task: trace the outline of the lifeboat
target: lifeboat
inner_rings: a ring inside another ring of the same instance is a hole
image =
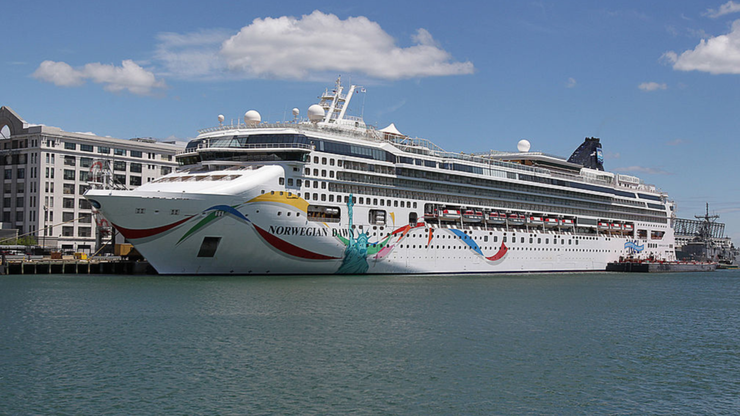
[[[617,231],[622,230],[622,224],[620,223],[612,223],[610,228]]]
[[[488,224],[501,225],[505,224],[506,220],[507,217],[505,213],[491,212],[487,214],[486,221]]]
[[[630,232],[633,231],[633,225],[630,223],[625,223],[623,226],[624,231]]]
[[[574,222],[573,219],[563,219],[560,221],[560,225],[564,227],[568,227],[569,228],[574,226]]]
[[[424,214],[424,219],[427,221],[433,220],[437,220],[439,216],[438,215],[437,211],[435,209],[435,212],[429,212]]]
[[[600,221],[598,223],[598,229],[603,230],[607,230],[610,228],[610,224],[608,222]]]
[[[529,219],[529,224],[534,225],[542,225],[543,223],[543,218],[539,216],[530,216]]]
[[[443,221],[455,221],[460,219],[461,218],[459,210],[444,209],[439,212],[439,219]]]
[[[524,214],[512,213],[510,213],[507,220],[509,225],[523,225],[525,221],[525,217]]]
[[[559,224],[559,220],[556,218],[551,217],[547,217],[544,221],[545,226],[550,227],[557,227]]]
[[[478,211],[467,210],[463,213],[462,218],[463,222],[470,223],[479,223],[483,220],[483,216],[482,212]]]

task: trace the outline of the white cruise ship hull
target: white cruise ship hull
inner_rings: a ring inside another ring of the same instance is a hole
[[[237,275],[334,274],[397,274],[592,271],[605,270],[608,263],[630,254],[633,247],[644,247],[645,242],[601,234],[582,235],[538,229],[495,227],[490,225],[406,223],[398,219],[408,218],[408,210],[391,208],[385,226],[367,222],[369,207],[350,204],[335,204],[341,209],[340,222],[329,222],[307,217],[308,202],[288,191],[264,191],[284,170],[279,166],[268,166],[244,175],[230,182],[227,189],[203,182],[202,188],[178,192],[156,188],[156,184],[146,185],[134,191],[92,190],[85,195],[117,229],[126,237],[160,274],[233,274]]]

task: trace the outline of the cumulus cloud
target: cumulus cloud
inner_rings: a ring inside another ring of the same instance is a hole
[[[740,12],[740,3],[736,3],[733,1],[728,1],[728,2],[720,6],[720,8],[716,10],[712,9],[708,9],[703,15],[707,16],[711,18],[717,18],[724,15],[733,13]]]
[[[284,16],[276,18],[259,18],[215,46],[219,34],[200,33],[183,35],[169,34],[161,37],[157,55],[174,75],[186,78],[201,77],[230,77],[296,79],[304,79],[328,72],[352,73],[363,74],[373,78],[390,80],[420,77],[470,74],[475,71],[472,62],[458,62],[436,42],[427,30],[419,29],[411,38],[413,45],[408,47],[397,46],[395,39],[383,30],[379,24],[364,17],[352,17],[342,20],[334,15],[315,11],[299,18]],[[195,67],[186,70],[188,65]]]
[[[221,44],[233,34],[222,29],[214,29],[185,34],[180,34],[167,32],[157,35],[158,43],[155,52],[155,58],[165,66],[166,70],[162,75],[173,75],[182,78],[213,78],[223,69],[224,65],[218,53]]]
[[[153,88],[162,88],[166,86],[163,80],[157,79],[152,72],[146,70],[131,60],[124,60],[121,66],[110,65],[98,63],[89,63],[80,68],[76,69],[64,62],[56,62],[47,60],[41,63],[32,76],[40,80],[52,83],[58,86],[68,87],[81,86],[88,80],[97,83],[104,84],[104,90],[112,92],[118,92],[126,90],[137,95],[151,95]]]
[[[638,88],[644,91],[648,91],[665,90],[667,89],[667,85],[665,83],[647,82],[646,82],[639,85]]]
[[[713,74],[740,74],[740,20],[736,20],[732,25],[731,31],[726,35],[722,35],[701,40],[699,44],[692,50],[688,50],[680,54],[670,51],[663,54],[662,58],[670,64],[675,70],[688,71],[696,70]]]
[[[638,173],[660,175],[672,175],[672,173],[659,169],[655,168],[638,166],[628,166],[630,167],[616,168],[612,170],[621,173]]]

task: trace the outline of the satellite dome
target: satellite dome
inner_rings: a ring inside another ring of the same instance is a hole
[[[224,115],[218,115],[218,119],[219,123],[223,123],[223,122],[225,119]]]
[[[292,113],[294,117],[296,117],[300,114],[300,110],[297,108],[293,108]]]
[[[324,110],[320,105],[316,104],[312,105],[308,108],[308,117],[310,121],[315,123],[320,121],[324,118],[325,114]]]
[[[530,149],[531,145],[529,141],[524,139],[523,139],[518,142],[517,147],[518,151],[521,152],[528,152]]]
[[[253,126],[259,124],[261,121],[261,115],[255,110],[250,110],[246,112],[244,116],[244,120],[245,124]]]

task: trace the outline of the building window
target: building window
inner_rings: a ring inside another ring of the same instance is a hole
[[[68,195],[74,195],[75,185],[73,184],[64,184],[63,187],[63,194]]]
[[[16,221],[18,222],[22,222],[24,219],[24,212],[22,211],[17,211],[16,214]]]
[[[65,143],[64,148],[68,150],[76,150],[76,143],[66,142]]]
[[[72,212],[63,212],[62,216],[62,220],[65,222],[72,221],[74,220],[74,213]]]
[[[131,163],[130,166],[130,172],[141,173],[142,171],[142,164],[140,163]]]
[[[78,230],[78,236],[81,237],[91,237],[91,228],[89,227],[79,227]]]
[[[115,183],[122,184],[122,185],[126,183],[126,175],[114,174],[113,177]]]
[[[132,157],[141,158],[142,156],[142,152],[140,151],[131,150],[130,152],[130,156]]]
[[[63,226],[62,229],[62,236],[67,237],[72,237],[73,235],[73,233],[74,227],[70,226]]]
[[[79,209],[82,209],[87,210],[91,209],[91,206],[88,200],[87,200],[83,198],[81,199],[79,199],[79,206],[78,204]]]
[[[126,162],[124,161],[114,161],[113,164],[113,170],[116,171],[126,171]]]
[[[74,207],[74,198],[63,198],[63,208],[73,209]]]
[[[93,152],[93,146],[91,145],[81,144],[80,147],[80,151],[91,152]]]
[[[16,206],[17,208],[24,207],[24,197],[17,197],[16,200]]]
[[[140,186],[142,182],[141,177],[139,176],[135,176],[131,175],[129,179],[130,180],[129,184],[133,186]]]
[[[75,172],[76,171],[72,170],[65,169],[63,173],[64,180],[75,180]]]
[[[108,147],[99,146],[98,149],[98,153],[103,154],[110,154],[110,148]]]
[[[82,157],[80,159],[80,167],[88,167],[88,168],[92,166],[93,160],[92,158]]]
[[[5,169],[4,174],[4,179],[12,179],[12,170],[10,169]],[[47,169],[47,175],[48,173],[48,167]],[[48,175],[47,176],[48,178]]]
[[[74,156],[64,156],[64,165],[67,166],[75,166],[76,164],[76,157]]]
[[[162,176],[170,174],[172,172],[172,168],[171,167],[167,167],[163,166],[162,168],[161,166],[161,174]]]
[[[114,149],[114,155],[119,156],[126,156],[126,150],[124,149]]]
[[[86,182],[90,180],[90,175],[89,171],[79,171],[79,180],[82,181]]]

